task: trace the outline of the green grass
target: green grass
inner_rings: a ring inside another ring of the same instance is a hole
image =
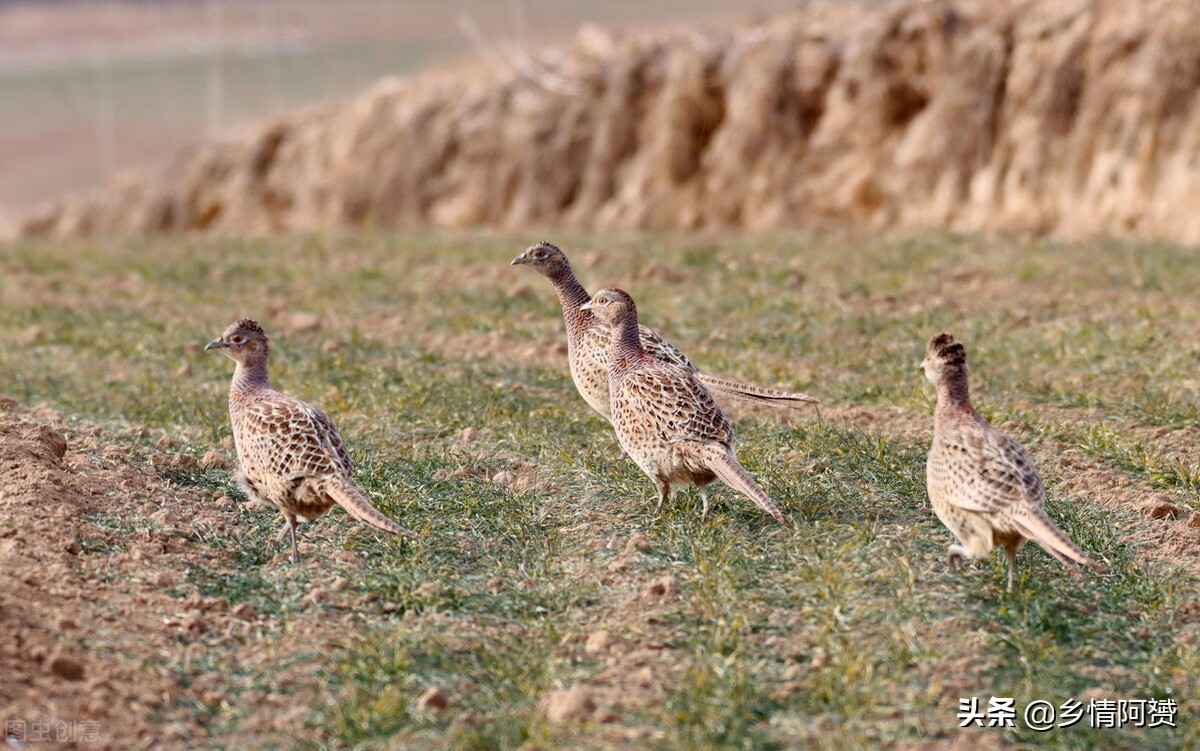
[[[1183,708],[1177,730],[1089,730],[1086,726],[1052,731],[958,729],[958,698],[1082,699],[1192,698],[1197,687],[1195,561],[1155,550],[1168,523],[1143,520],[1131,506],[1149,491],[1199,511],[1198,458],[1186,432],[1196,429],[1200,273],[1189,250],[1167,247],[1029,245],[947,236],[853,243],[803,234],[712,243],[651,236],[559,237],[587,286],[622,285],[638,298],[642,315],[712,373],[812,392],[826,403],[822,418],[738,411],[739,456],[797,524],[784,531],[731,491],[722,488],[706,521],[689,490],[654,515],[649,481],[618,452],[611,430],[576,396],[567,373],[558,311],[545,279],[506,265],[526,239],[480,234],[363,234],[260,242],[224,240],[17,244],[2,250],[0,367],[8,394],[26,403],[47,402],[82,423],[145,429],[127,440],[146,454],[163,431],[181,439],[174,450],[201,454],[228,436],[224,397],[231,363],[198,348],[240,314],[257,317],[273,337],[272,379],[282,389],[322,405],[338,423],[358,464],[357,480],[380,507],[423,535],[421,544],[381,538],[334,513],[303,533],[328,567],[297,569],[277,558],[275,517],[241,510],[235,529],[204,538],[214,560],[190,570],[179,591],[250,603],[266,618],[262,639],[283,646],[290,623],[336,615],[337,608],[304,597],[340,576],[355,601],[356,626],[320,655],[312,680],[327,698],[308,715],[313,748],[965,748],[987,735],[1012,748],[1179,748],[1198,742],[1200,723]],[[1073,578],[1039,549],[1023,549],[1018,591],[1006,593],[1001,555],[953,573],[944,565],[949,536],[926,507],[923,470],[933,398],[917,369],[926,338],[946,328],[967,343],[980,410],[1031,447],[1049,484],[1049,511],[1071,536],[1111,567],[1111,576]],[[610,717],[553,725],[538,707],[548,691],[589,685]],[[210,729],[216,745],[234,745],[254,706],[223,714],[200,702],[178,710]],[[172,484],[237,494],[225,472],[162,470]],[[1113,504],[1076,477],[1079,466],[1126,483]],[[585,653],[586,635],[605,628],[626,646],[612,657]],[[669,574],[680,584],[679,598],[639,595],[646,582]],[[415,699],[431,686],[452,697],[444,714],[418,710]],[[686,275],[681,283],[637,277],[651,258]],[[293,314],[321,315],[316,331],[291,331]],[[532,478],[526,490],[492,481],[503,470]],[[93,523],[136,533],[139,521],[100,516]],[[634,530],[649,540],[643,553],[622,553]],[[224,652],[215,641],[202,656],[220,668]],[[231,672],[231,682],[273,680]],[[649,686],[629,677],[650,669]]]

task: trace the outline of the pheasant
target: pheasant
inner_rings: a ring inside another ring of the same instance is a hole
[[[568,359],[573,380],[580,394],[592,408],[606,418],[610,418],[610,406],[608,364],[609,326],[590,310],[582,306],[591,298],[575,276],[565,255],[559,248],[549,243],[542,242],[531,246],[513,260],[510,265],[529,265],[551,281],[559,298],[566,326],[568,342]],[[818,400],[808,395],[743,384],[703,373],[677,348],[656,332],[640,325],[637,330],[643,350],[661,362],[688,370],[711,392],[717,396],[779,407],[799,408],[805,404],[818,404]]]
[[[292,562],[301,561],[296,539],[297,521],[313,522],[337,503],[357,520],[383,532],[417,539],[417,535],[388,518],[373,506],[351,480],[352,462],[333,423],[322,410],[274,390],[267,381],[268,338],[257,322],[244,318],[228,327],[220,337],[206,344],[205,350],[220,349],[237,363],[230,388],[229,407],[234,441],[240,465],[236,480],[250,498],[271,504],[280,510],[286,520],[276,542],[290,535]]]
[[[1094,562],[1059,529],[1044,511],[1045,494],[1042,480],[1026,451],[1015,441],[989,425],[973,408],[968,394],[968,376],[965,348],[950,335],[942,332],[929,341],[922,365],[927,378],[937,389],[933,442],[927,460],[927,492],[936,515],[960,542],[949,546],[949,564],[954,570],[966,559],[986,557],[995,546],[1005,549],[1008,565],[1007,589],[1014,588],[1017,550],[1027,540],[1035,541],[1052,556],[1074,570],[1082,565],[1101,573],[1106,570]]]
[[[788,524],[786,517],[737,460],[733,448],[733,428],[693,369],[679,364],[665,362],[646,351],[638,321],[634,300],[623,290],[603,290],[580,307],[597,315],[608,327],[610,334],[607,360],[612,423],[623,451],[654,481],[659,495],[658,510],[669,496],[672,484],[694,484],[700,489],[703,517],[707,516],[709,506],[707,486],[718,478],[748,497],[781,524]]]

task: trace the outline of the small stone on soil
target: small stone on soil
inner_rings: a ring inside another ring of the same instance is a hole
[[[205,468],[225,469],[229,468],[230,464],[223,453],[213,449],[205,453],[202,457],[200,461],[201,466]]]
[[[417,709],[428,711],[440,711],[446,709],[449,704],[449,697],[439,689],[435,687],[432,687],[427,690],[418,698],[417,705]]]
[[[84,665],[79,661],[73,658],[62,655],[56,655],[50,659],[47,667],[50,674],[70,681],[78,681],[83,679],[85,674]]]
[[[1177,506],[1165,501],[1150,499],[1138,504],[1137,509],[1143,517],[1154,519],[1174,519],[1179,517],[1181,513],[1181,509]]]
[[[634,531],[628,537],[625,547],[625,554],[631,554],[640,550],[648,550],[652,548],[652,544],[649,538],[639,531]]]
[[[664,598],[677,596],[680,592],[680,586],[676,578],[670,575],[657,578],[650,582],[643,588],[642,592],[644,596],[656,598]]]
[[[595,709],[595,702],[590,692],[582,687],[574,687],[553,692],[543,698],[542,707],[548,720],[553,723],[564,723],[583,719],[592,713]]]
[[[608,631],[601,630],[593,633],[588,638],[585,645],[585,652],[589,654],[602,654],[606,653],[619,642],[618,638]]]

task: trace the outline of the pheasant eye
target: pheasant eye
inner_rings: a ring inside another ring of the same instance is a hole
[[[539,251],[536,251],[531,255],[535,258],[544,258],[546,254],[544,251],[538,250]]]
[[[229,340],[234,344],[241,344],[245,342],[245,337],[240,335],[236,335]]]

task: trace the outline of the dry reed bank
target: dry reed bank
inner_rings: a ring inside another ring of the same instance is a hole
[[[336,106],[280,117],[220,141],[200,143],[161,169],[125,174],[101,190],[45,208],[24,223],[29,235],[88,235],[133,232],[272,233],[356,225],[620,228],[736,228],[754,231],[793,226],[855,225],[878,229],[940,229],[1044,234],[1070,238],[1105,236],[1200,242],[1199,117],[1195,107],[1200,81],[1200,6],[1184,0],[957,0],[948,2],[900,2],[885,6],[815,5],[786,18],[742,29],[661,31],[617,36],[587,27],[562,47],[548,43],[536,58],[543,71],[467,71],[383,81],[356,99]]]

